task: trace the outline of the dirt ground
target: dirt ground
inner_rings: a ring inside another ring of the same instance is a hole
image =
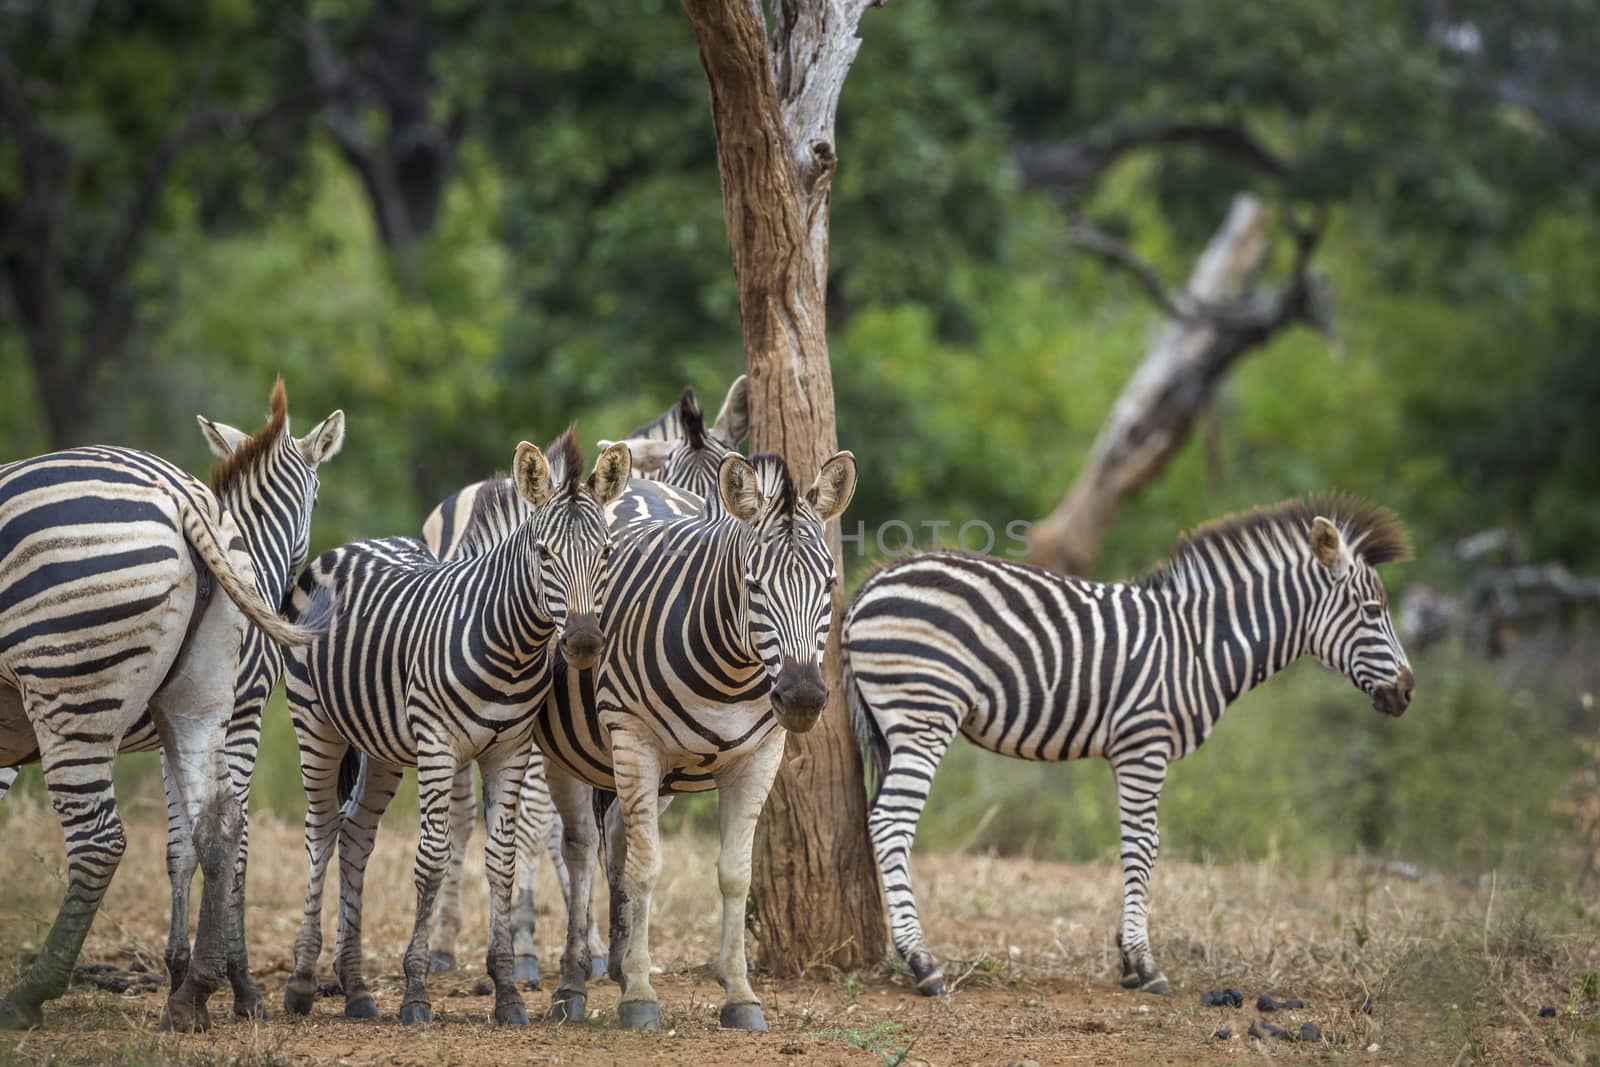
[[[0,1063],[413,1064],[499,1063],[752,1065],[819,1064],[1236,1063],[1270,1056],[1345,1063],[1600,1062],[1600,921],[1591,899],[1490,882],[1472,885],[1367,861],[1298,872],[1273,863],[1221,866],[1162,861],[1156,875],[1152,940],[1177,993],[1167,1000],[1123,991],[1112,980],[1120,876],[1112,863],[1072,865],[963,855],[918,856],[916,870],[931,946],[943,955],[954,992],[941,1000],[919,998],[899,968],[797,981],[756,980],[772,1031],[764,1036],[718,1030],[720,992],[710,972],[718,928],[712,841],[671,839],[652,931],[664,1020],[659,1034],[635,1034],[616,1029],[617,987],[604,980],[591,987],[591,1022],[512,1029],[489,1025],[491,998],[473,993],[481,971],[486,915],[480,854],[470,861],[462,972],[434,979],[434,1023],[409,1030],[398,1023],[400,955],[412,921],[411,844],[402,826],[387,827],[368,876],[367,957],[383,1019],[346,1022],[338,999],[322,999],[309,1018],[288,1018],[279,1011],[303,892],[304,863],[298,828],[260,820],[252,831],[249,931],[256,976],[266,984],[275,1014],[263,1024],[234,1019],[226,990],[212,1000],[215,1028],[205,1036],[156,1033],[165,991],[147,980],[120,995],[83,983],[46,1009],[46,1028],[25,1034],[0,1034]],[[116,976],[159,975],[168,904],[159,809],[154,798],[131,806],[129,850],[82,958]],[[53,915],[62,888],[62,848],[53,817],[38,803],[17,797],[0,830],[7,862],[0,869],[0,987],[10,987]],[[562,912],[548,865],[541,875],[539,945],[547,976],[556,968]],[[1257,1040],[1246,1033],[1259,1018],[1296,1033],[1312,1022],[1322,1038],[1308,1041]],[[1244,1008],[1203,1006],[1200,993],[1230,987],[1244,992]],[[1261,993],[1304,999],[1306,1008],[1262,1014],[1254,1005]],[[531,1015],[544,1015],[549,989],[526,993]],[[333,937],[330,891],[325,922],[324,980]]]

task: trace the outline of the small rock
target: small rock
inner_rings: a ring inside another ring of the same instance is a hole
[[[1227,1028],[1220,1028],[1214,1033],[1213,1037],[1219,1040],[1223,1040],[1225,1041],[1231,1039],[1231,1031]]]
[[[1377,1043],[1372,1043],[1367,1046],[1365,1050],[1368,1053],[1377,1053],[1380,1049],[1380,1045]]]
[[[1554,1018],[1557,1014],[1557,1009],[1553,1006],[1546,1005],[1541,1007],[1538,1014],[1542,1018]]]
[[[1313,1022],[1306,1022],[1301,1026],[1299,1035],[1300,1041],[1315,1042],[1320,1042],[1323,1038],[1320,1030]]]

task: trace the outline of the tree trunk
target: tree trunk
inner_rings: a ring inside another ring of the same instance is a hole
[[[779,5],[771,51],[761,10],[747,0],[684,0],[708,79],[729,242],[736,279],[749,378],[752,450],[780,452],[803,488],[838,446],[825,324],[829,190],[834,167],[833,126],[839,90],[860,42],[854,34],[864,4],[821,0]],[[785,760],[757,830],[753,890],[762,964],[778,975],[795,975],[820,966],[850,970],[878,964],[884,952],[886,922],[866,828],[864,779],[843,699],[836,624],[831,632],[824,669],[833,697],[813,732],[788,737]],[[836,560],[842,553],[837,524],[830,531]],[[842,593],[835,593],[834,618],[842,611]]]
[[[1172,322],[1164,330],[1115,403],[1075,481],[1055,509],[1031,528],[1030,562],[1053,570],[1087,576],[1093,571],[1105,532],[1125,500],[1160,473],[1171,456],[1182,445],[1224,374],[1237,358],[1267,341],[1287,320],[1275,315],[1206,315],[1203,310]],[[1254,196],[1241,195],[1202,255],[1188,283],[1186,306],[1202,309],[1237,306],[1240,291],[1262,265],[1268,248],[1269,214]]]

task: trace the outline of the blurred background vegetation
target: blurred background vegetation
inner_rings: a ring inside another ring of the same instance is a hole
[[[907,0],[870,13],[840,108],[829,322],[842,444],[861,460],[852,522],[1033,519],[1049,511],[1076,472],[1111,404],[1165,321],[1138,284],[1066,240],[1078,218],[1114,234],[1176,287],[1241,190],[1281,210],[1324,204],[1331,222],[1311,264],[1330,293],[1334,337],[1292,328],[1237,365],[1166,472],[1123,509],[1103,549],[1101,576],[1128,575],[1160,561],[1178,531],[1214,515],[1336,486],[1388,503],[1411,524],[1419,558],[1386,576],[1397,602],[1414,583],[1461,594],[1483,563],[1456,558],[1457,541],[1489,528],[1512,532],[1526,559],[1600,570],[1600,401],[1599,4],[1592,2],[1185,0]],[[315,544],[414,531],[437,499],[577,418],[587,439],[617,435],[662,410],[688,382],[713,406],[743,363],[703,75],[686,21],[674,5],[642,0],[506,3],[465,0],[13,0],[0,7],[0,459],[90,440],[140,445],[200,473],[208,460],[193,414],[256,426],[274,375],[283,373],[299,427],[341,406],[349,416],[346,448],[323,472]],[[1460,632],[1417,654],[1418,699],[1404,720],[1382,721],[1346,683],[1304,665],[1245,700],[1202,753],[1177,767],[1163,805],[1164,848],[1217,855],[1367,851],[1465,870],[1547,864],[1571,835],[1561,804],[1585,756],[1573,740],[1595,733],[1596,644],[1581,611],[1481,642]],[[1116,838],[1110,777],[1101,766],[1025,767],[957,745],[939,777],[922,842],[1073,857],[1110,855]],[[280,699],[270,709],[257,804],[291,817],[301,810],[295,749]],[[1038,148],[1106,148],[1092,174],[1040,174]],[[673,818],[695,824],[708,809],[680,802]]]

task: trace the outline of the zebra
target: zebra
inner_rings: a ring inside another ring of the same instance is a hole
[[[1054,574],[1015,562],[943,550],[890,563],[864,581],[845,614],[842,633],[844,676],[853,728],[877,780],[867,822],[890,910],[892,940],[925,996],[945,993],[944,975],[925,943],[908,869],[911,844],[937,766],[958,731],[987,750],[1022,759],[1056,761],[1100,756],[1111,763],[1118,792],[1124,889],[1118,936],[1122,986],[1162,995],[1172,991],[1148,944],[1148,886],[1158,846],[1157,804],[1169,763],[1196,750],[1232,700],[1306,653],[1313,655],[1368,694],[1377,710],[1398,717],[1411,701],[1415,678],[1394,629],[1377,566],[1410,558],[1409,540],[1394,513],[1350,495],[1326,493],[1219,520],[1182,538],[1169,561],[1137,583],[1104,584]]]
[[[204,484],[158,456],[127,448],[90,445],[0,466],[0,766],[39,760],[46,788],[66,836],[68,883],[63,904],[41,950],[19,985],[0,1002],[0,1029],[40,1025],[42,1003],[63,993],[90,925],[126,846],[114,796],[110,765],[124,736],[147,711],[161,741],[184,837],[191,837],[205,879],[193,958],[168,997],[162,1026],[186,1031],[208,1028],[206,1003],[225,975],[231,901],[242,819],[224,747],[249,622],[280,645],[304,644],[321,612],[312,604],[301,626],[282,621],[259,591],[255,566],[236,518]]]
[[[720,1023],[727,1028],[765,1030],[760,1003],[748,981],[744,947],[745,914],[755,824],[777,771],[788,732],[812,729],[829,697],[819,664],[830,626],[837,571],[824,529],[847,506],[856,485],[855,457],[845,450],[824,463],[809,491],[799,493],[781,457],[728,454],[720,462],[718,495],[698,514],[676,515],[656,504],[677,491],[636,483],[612,508],[612,530],[619,546],[611,566],[607,649],[594,672],[564,671],[558,661],[553,699],[534,723],[534,739],[546,756],[551,789],[565,826],[564,846],[571,885],[568,934],[551,1015],[558,1019],[583,1019],[590,966],[585,914],[599,837],[591,811],[593,788],[616,793],[625,837],[608,850],[608,864],[616,872],[611,908],[625,920],[613,926],[613,954],[620,951],[621,1023],[628,1028],[657,1029],[662,1013],[650,980],[648,937],[651,895],[660,870],[658,796],[720,790],[722,929],[716,973],[726,993]]]
[[[714,495],[721,457],[737,448],[748,429],[748,389],[745,375],[734,380],[711,427],[707,428],[694,390],[686,386],[676,403],[656,419],[634,430],[623,442],[629,447],[633,473],[705,498]],[[539,989],[541,980],[535,936],[534,889],[541,843],[550,858],[565,900],[570,908],[569,876],[561,850],[562,823],[552,804],[541,752],[533,750],[519,793],[517,828],[518,863],[515,902],[511,917],[514,978],[530,989]],[[435,972],[454,971],[461,918],[461,891],[466,850],[477,810],[470,764],[457,772],[451,795],[452,858],[440,895],[432,938],[432,966]],[[440,559],[458,558],[473,502],[487,482],[478,482],[463,488],[435,507],[423,524],[423,539]],[[588,935],[594,978],[604,976],[606,952],[593,921]],[[494,541],[510,531],[487,532],[480,516],[478,533]],[[689,500],[679,510],[697,510],[701,504]]]
[[[299,743],[308,806],[305,827],[309,872],[304,918],[294,944],[294,969],[284,996],[287,1012],[308,1014],[316,993],[315,968],[321,945],[321,898],[333,837],[340,839],[340,954],[336,964],[349,1018],[375,1017],[378,1009],[362,975],[359,899],[378,824],[406,766],[417,766],[421,826],[415,866],[416,922],[404,962],[406,986],[400,1017],[407,1024],[430,1020],[428,925],[450,852],[448,809],[451,781],[462,762],[476,759],[483,773],[488,830],[486,854],[492,889],[488,969],[496,987],[495,1021],[525,1025],[528,1015],[511,973],[509,917],[514,869],[514,795],[528,759],[530,719],[549,693],[554,634],[570,662],[592,664],[606,643],[599,624],[605,563],[612,546],[601,509],[626,486],[631,460],[621,444],[604,451],[585,481],[575,433],[570,429],[547,456],[526,441],[515,452],[510,489],[498,483],[478,495],[474,510],[524,515],[510,537],[442,563],[418,541],[400,538],[355,542],[324,553],[311,563],[291,594],[291,619],[323,588],[334,592],[337,606],[327,632],[289,658],[288,700]],[[508,499],[513,492],[533,507],[526,512]],[[355,782],[338,781],[355,769]]]

